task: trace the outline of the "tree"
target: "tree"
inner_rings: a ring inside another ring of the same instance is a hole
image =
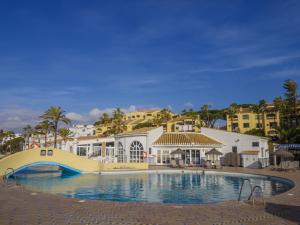
[[[54,130],[54,126],[52,122],[49,122],[49,120],[44,120],[41,122],[37,125],[36,125],[35,129],[37,132],[38,133],[44,135],[44,137],[45,149],[47,146],[47,139],[48,133]]]
[[[284,93],[286,104],[286,110],[290,127],[294,127],[299,125],[298,120],[297,106],[298,102],[298,92],[297,94],[298,87],[296,82],[292,80],[286,80],[283,85],[283,87],[285,90],[285,95]]]
[[[289,127],[289,125],[288,124],[284,124],[283,126],[277,128],[278,133],[279,143],[283,143],[296,144],[300,143],[300,128],[293,127]]]
[[[105,113],[103,113],[99,119],[99,124],[105,125],[109,124],[112,120],[112,118],[110,118],[109,114]]]
[[[65,124],[69,124],[71,123],[70,119],[66,117],[65,112],[59,107],[52,106],[41,116],[43,119],[48,120],[53,123],[54,129],[54,148],[56,148],[57,144],[58,127],[59,123],[59,122],[63,122]]]
[[[151,121],[147,121],[147,122],[140,123],[135,126],[134,126],[133,130],[134,130],[147,127],[154,127],[155,126]]]
[[[35,132],[34,128],[31,127],[31,125],[26,125],[23,129],[23,135],[25,139],[25,144],[27,144],[27,149],[29,149],[30,145],[29,147],[29,142],[30,138],[34,133]]]
[[[200,114],[199,112],[204,127],[213,128],[215,127],[215,123],[219,120],[222,119],[226,119],[226,117],[224,111],[225,110],[214,109],[210,109],[210,106],[208,105],[204,105],[201,107]]]
[[[152,120],[151,122],[154,126],[158,126],[157,127],[162,125],[162,124],[167,122],[168,121],[172,118],[170,110],[166,109],[162,109]]]
[[[109,134],[115,134],[122,133],[126,128],[124,120],[124,112],[122,112],[120,108],[118,108],[113,111],[112,122],[112,129],[106,133]]]
[[[252,129],[247,131],[246,130],[245,134],[257,136],[265,136],[265,134],[262,129]]]
[[[236,103],[232,103],[226,111],[227,114],[231,121],[231,129],[233,133],[235,131],[233,125],[233,121],[235,117],[237,112],[238,112],[238,105]]]
[[[72,134],[73,133],[69,130],[71,129],[66,128],[63,128],[59,129],[59,134],[63,141],[66,142]]]
[[[18,138],[14,138],[5,143],[4,147],[6,150],[6,152],[9,148],[10,153],[14,153],[17,152],[22,151],[22,148],[24,144],[24,138],[22,137],[16,137]]]
[[[264,132],[265,134],[265,114],[267,106],[267,104],[265,100],[263,99],[261,100],[260,100],[258,104],[259,112],[261,113],[262,117],[262,129]]]

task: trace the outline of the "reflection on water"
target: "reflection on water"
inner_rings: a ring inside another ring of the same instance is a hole
[[[66,174],[57,168],[55,169],[37,173],[28,172],[16,175],[18,182],[31,190],[58,194],[62,194],[67,197],[87,199],[97,199],[118,201],[139,202],[183,203],[184,204],[220,202],[226,200],[237,200],[242,181],[241,176],[216,174],[206,174],[206,175],[184,172],[186,173],[144,173],[113,175],[98,175],[94,174],[74,175]],[[265,197],[266,197],[289,190],[291,185],[273,178],[253,176],[247,176],[251,181],[252,186],[259,185],[263,187]],[[249,185],[245,185],[242,195],[245,199],[249,195],[250,191]]]

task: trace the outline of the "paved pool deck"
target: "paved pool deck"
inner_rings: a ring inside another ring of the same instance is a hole
[[[215,224],[242,225],[259,225],[300,224],[300,171],[278,172],[267,169],[224,168],[219,171],[232,172],[236,172],[269,175],[283,177],[294,181],[295,187],[287,192],[272,197],[266,200],[266,205],[260,204],[254,206],[248,203],[233,201],[229,201],[217,204],[195,205],[184,205],[149,203],[126,203],[95,200],[89,200],[81,201],[77,199],[70,199],[57,195],[53,195],[45,193],[34,193],[20,186],[12,185],[7,185],[0,181],[0,224],[18,224],[27,225],[44,224],[55,225],[78,224],[130,225],[143,225],[147,224],[166,225],[210,225]]]

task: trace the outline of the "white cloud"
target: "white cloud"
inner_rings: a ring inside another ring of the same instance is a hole
[[[261,78],[265,78],[282,79],[288,79],[292,77],[300,77],[300,69],[288,69],[286,70],[276,71],[267,75],[265,75]]]
[[[71,120],[77,121],[80,122],[84,122],[85,120],[84,116],[81,115],[81,114],[73,112],[69,112],[71,113],[67,113],[66,116]]]
[[[0,129],[11,130],[18,132],[21,132],[22,128],[29,124],[33,126],[40,121],[40,116],[43,113],[37,110],[36,111],[31,109],[19,107],[9,107],[5,109],[0,109]],[[76,124],[81,123],[88,124],[92,124],[104,113],[108,113],[110,116],[116,108],[106,108],[102,109],[96,108],[92,108],[89,112],[85,113],[71,112],[66,113],[66,115],[72,122]],[[138,109],[135,105],[131,105],[127,108],[121,108],[122,111],[126,113],[138,110]]]
[[[292,55],[287,55],[271,57],[262,57],[242,58],[241,60],[237,61],[237,65],[230,67],[220,67],[216,66],[199,68],[199,69],[188,70],[187,72],[193,73],[214,72],[228,72],[246,70],[256,68],[282,64],[287,62],[293,60],[300,58],[300,54],[296,55]]]
[[[21,132],[23,127],[24,127],[28,124],[34,125],[39,121],[39,117],[41,114],[41,112],[26,108],[24,108],[15,106],[13,107],[2,108],[0,111],[0,129],[11,130],[15,131],[16,132]]]
[[[185,109],[191,109],[195,106],[190,102],[186,102],[184,105]]]

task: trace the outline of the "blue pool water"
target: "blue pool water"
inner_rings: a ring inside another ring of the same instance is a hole
[[[66,197],[84,199],[93,199],[117,201],[128,202],[156,202],[167,203],[190,204],[201,204],[219,202],[230,200],[237,200],[242,182],[242,178],[249,178],[251,182],[252,186],[257,185],[262,186],[264,193],[264,197],[269,197],[273,195],[287,191],[293,186],[289,181],[272,177],[249,175],[209,172],[204,175],[199,173],[185,171],[183,174],[181,171],[174,172],[158,171],[138,173],[106,174],[91,174],[73,175],[68,173],[64,173],[60,170],[55,169],[51,170],[47,170],[39,173],[32,173],[33,170],[17,174],[17,181],[28,189],[33,191],[37,191],[57,194],[61,194]],[[250,192],[250,187],[246,184],[242,195],[245,200]]]

